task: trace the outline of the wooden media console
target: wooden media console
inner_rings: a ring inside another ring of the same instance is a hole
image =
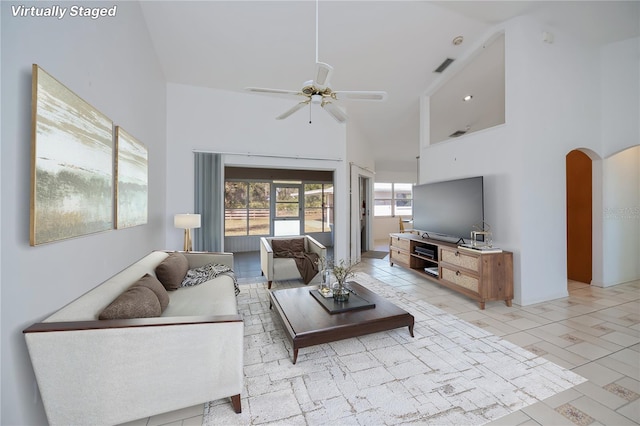
[[[420,272],[427,278],[442,285],[476,300],[479,304],[480,309],[484,309],[486,301],[504,300],[507,306],[511,306],[513,297],[513,253],[508,251],[494,252],[479,252],[459,247],[455,244],[441,241],[424,238],[414,233],[392,233],[390,237],[389,257],[391,266],[396,265],[412,269]]]

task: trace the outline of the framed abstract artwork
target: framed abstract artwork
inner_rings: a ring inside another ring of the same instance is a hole
[[[32,246],[113,229],[113,125],[110,119],[82,99],[34,63],[32,81],[32,146],[31,171],[30,242]]]
[[[120,229],[139,225],[147,223],[148,211],[148,153],[145,145],[140,142],[119,126],[116,126],[116,177],[116,228]]]

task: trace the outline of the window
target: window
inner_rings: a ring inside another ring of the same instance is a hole
[[[228,181],[225,184],[225,236],[270,235],[270,211],[269,207],[270,191],[270,183],[264,182]]]
[[[334,187],[332,183],[307,183],[299,181],[253,181],[238,179],[232,179],[225,182],[225,219],[224,223],[225,237],[242,236],[261,236],[270,235],[272,220],[274,224],[274,234],[278,235],[278,227],[280,222],[297,226],[295,234],[302,232],[299,228],[304,226],[304,233],[314,233],[331,232],[334,211],[333,192]],[[304,211],[304,225],[302,225],[302,213]],[[303,199],[298,195],[303,190]],[[273,214],[270,204],[273,200]]]
[[[333,184],[325,184],[318,183],[314,184],[304,184],[304,219],[305,233],[322,232],[330,232],[330,226],[333,222]]]
[[[413,185],[408,183],[382,183],[376,182],[374,185],[374,216],[412,216],[412,189]]]

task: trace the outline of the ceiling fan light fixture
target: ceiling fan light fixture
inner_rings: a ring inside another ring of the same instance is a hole
[[[311,103],[314,104],[321,104],[323,99],[323,96],[318,94],[313,94],[315,95],[311,95]]]

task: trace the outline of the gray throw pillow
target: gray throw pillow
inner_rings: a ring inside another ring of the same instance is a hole
[[[176,290],[181,287],[182,282],[189,268],[188,261],[184,254],[177,252],[172,253],[156,267],[155,272],[158,279],[168,291]]]
[[[127,319],[140,318],[157,317],[161,315],[161,308],[159,300],[153,291],[147,287],[134,285],[128,289],[119,296],[99,314],[99,319],[103,320],[116,319]]]
[[[149,274],[146,274],[136,282],[133,286],[143,286],[148,288],[154,292],[158,299],[160,303],[162,312],[166,309],[168,305],[170,300],[167,291],[157,278]]]

